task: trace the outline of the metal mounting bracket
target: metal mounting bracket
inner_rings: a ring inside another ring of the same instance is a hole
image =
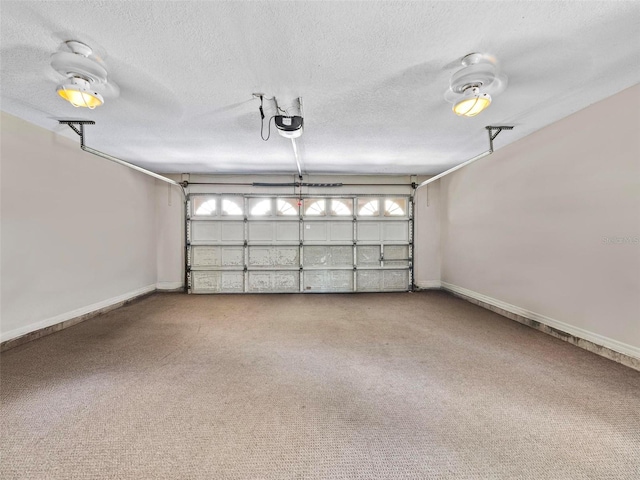
[[[87,120],[59,120],[59,124],[65,124],[69,126],[74,132],[80,136],[81,148],[84,149],[84,124],[91,125],[95,124],[95,121]],[[78,127],[75,126],[78,125]]]
[[[485,128],[487,129],[489,138],[489,143],[490,147],[489,151],[492,152],[494,151],[493,145],[493,141],[498,135],[501,131],[506,130],[511,130],[515,127],[511,126],[486,126]]]

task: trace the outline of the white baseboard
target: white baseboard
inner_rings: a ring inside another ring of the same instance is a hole
[[[41,321],[29,324],[7,332],[0,333],[0,342],[3,343],[31,333],[51,327],[72,320],[79,319],[80,322],[82,317],[98,313],[114,308],[133,298],[152,292],[156,290],[156,285],[152,284],[115,297],[51,317]]]
[[[562,338],[572,343],[578,345],[586,349],[610,358],[610,355],[597,351],[597,347],[602,347],[624,355],[640,361],[640,348],[592,332],[563,322],[552,318],[499,300],[462,287],[445,282],[442,282],[442,289],[470,298],[531,321],[545,325],[551,330],[562,332],[576,338],[575,341],[569,338]],[[581,343],[579,339],[595,344],[596,348]],[[528,322],[520,322],[527,324],[536,328],[536,326]],[[555,332],[543,330],[547,333],[553,334]],[[563,335],[553,335],[561,338]]]
[[[155,287],[159,290],[171,290],[171,291],[175,290],[182,289],[184,286],[183,282],[158,282]]]
[[[416,281],[415,284],[416,287],[421,290],[432,289],[439,289],[443,286],[442,285],[440,280],[433,280],[429,281]]]

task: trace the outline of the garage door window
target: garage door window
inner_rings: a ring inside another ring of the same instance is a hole
[[[380,203],[378,198],[358,198],[358,216],[379,216],[380,211],[379,203]]]
[[[326,216],[326,199],[312,199],[304,199],[304,215],[309,216]]]
[[[406,215],[406,199],[400,198],[395,198],[391,199],[385,199],[385,205],[384,216],[402,216]]]
[[[353,208],[352,209],[353,202],[352,200],[340,199],[331,199],[331,215],[338,216],[351,216]]]
[[[237,198],[224,198],[222,201],[222,216],[239,216],[243,215],[243,200],[242,196]]]
[[[280,216],[295,216],[299,215],[299,208],[298,199],[286,199],[279,198],[277,201],[277,214]]]
[[[251,216],[272,216],[272,198],[250,198],[249,201],[249,211]]]
[[[194,201],[194,215],[201,215],[205,216],[210,215],[216,215],[216,207],[217,201],[215,197],[209,197],[204,196],[200,197],[196,197]]]

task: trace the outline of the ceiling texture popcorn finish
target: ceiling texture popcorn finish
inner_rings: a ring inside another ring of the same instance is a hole
[[[260,140],[260,100],[252,92],[270,92],[286,111],[280,100],[304,97],[304,135],[296,141],[306,174],[437,174],[486,150],[486,125],[513,125],[517,128],[498,139],[497,149],[640,81],[640,2],[427,2],[219,2],[75,1],[69,2],[3,1],[1,8],[1,110],[75,140],[75,134],[58,119],[93,120],[97,123],[86,130],[88,145],[142,167],[163,173],[297,173],[290,140],[277,136],[267,143]],[[65,78],[51,67],[51,56],[69,39],[89,44],[120,89],[120,95],[94,110],[75,108],[56,94],[56,88]],[[464,56],[477,51],[496,57],[510,85],[479,116],[457,117],[443,95]],[[278,113],[264,110],[268,118]]]

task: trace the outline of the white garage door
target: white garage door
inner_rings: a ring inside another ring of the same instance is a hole
[[[412,199],[408,196],[320,196],[308,197],[190,194],[187,203],[187,268],[190,293],[367,292],[408,291],[412,284]]]

